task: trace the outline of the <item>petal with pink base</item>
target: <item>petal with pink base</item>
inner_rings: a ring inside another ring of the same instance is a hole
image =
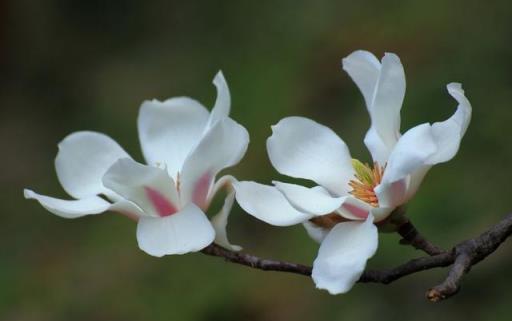
[[[211,184],[212,179],[212,175],[208,172],[206,172],[199,178],[195,184],[192,196],[192,202],[201,208],[201,209],[205,210],[207,206],[207,200],[208,194]]]
[[[141,208],[145,215],[152,216],[165,217],[175,213],[179,210],[180,206],[178,195],[174,181],[168,174],[166,170],[137,163],[131,159],[126,158],[117,161],[107,172],[103,178],[103,184],[126,199],[134,203]]]
[[[164,217],[169,216],[177,212],[177,208],[163,195],[158,191],[148,186],[145,186],[144,189],[147,197],[151,202],[154,208],[160,217]]]

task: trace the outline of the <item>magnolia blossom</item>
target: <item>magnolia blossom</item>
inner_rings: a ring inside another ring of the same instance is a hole
[[[136,162],[113,140],[104,134],[86,131],[72,133],[60,143],[55,165],[58,178],[65,191],[76,200],[64,200],[41,195],[29,190],[24,191],[25,197],[35,199],[50,212],[65,218],[73,218],[110,211],[119,212],[137,220],[137,238],[139,247],[150,255],[159,256],[199,251],[215,240],[219,245],[236,250],[238,247],[230,244],[226,236],[226,227],[228,215],[234,200],[234,192],[231,187],[221,212],[210,222],[204,212],[208,207],[216,191],[234,181],[233,177],[225,176],[215,182],[216,175],[223,169],[237,164],[245,153],[249,140],[246,129],[228,117],[231,103],[229,90],[223,75],[220,71],[212,81],[217,89],[217,98],[211,113],[197,101],[186,97],[171,98],[162,102],[156,100],[146,101],[141,106],[138,118],[138,131],[142,149],[147,165]]]
[[[284,226],[303,223],[310,236],[321,244],[317,257],[313,265],[312,277],[318,288],[325,289],[334,294],[347,292],[359,278],[365,268],[366,262],[376,251],[378,244],[378,231],[375,224],[386,220],[396,208],[406,203],[416,192],[423,178],[432,165],[448,161],[454,157],[471,118],[471,107],[460,84],[452,83],[447,86],[448,92],[459,103],[456,112],[447,120],[433,124],[425,123],[412,128],[400,135],[400,111],[405,92],[405,76],[400,60],[395,54],[387,53],[380,62],[374,55],[366,51],[356,51],[343,60],[343,68],[351,77],[362,92],[371,120],[371,126],[363,140],[373,159],[373,166],[353,160],[346,145],[332,130],[309,119],[300,117],[285,118],[272,128],[273,133],[266,143],[270,160],[279,173],[296,178],[307,179],[317,183],[313,188],[275,181],[272,186],[247,181],[235,183],[236,199],[244,210],[259,219],[273,225]]]

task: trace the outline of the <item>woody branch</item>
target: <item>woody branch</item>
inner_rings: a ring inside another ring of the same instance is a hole
[[[425,252],[428,256],[417,258],[392,268],[375,270],[368,270],[363,273],[358,282],[363,283],[375,283],[388,284],[408,275],[435,268],[451,266],[447,276],[441,283],[428,290],[426,294],[427,299],[433,302],[437,302],[450,297],[458,292],[463,277],[470,271],[471,267],[477,264],[495,251],[512,233],[512,214],[509,214],[497,224],[493,226],[478,236],[461,242],[452,247],[449,251],[445,251],[436,246],[422,236],[410,221],[404,222],[397,231],[402,237],[400,243],[407,244]],[[201,252],[208,255],[223,257],[226,261],[247,266],[253,268],[268,271],[276,271],[292,273],[307,276],[311,276],[312,267],[295,263],[262,258],[257,256],[241,252],[236,252],[225,249],[215,244],[211,244]]]

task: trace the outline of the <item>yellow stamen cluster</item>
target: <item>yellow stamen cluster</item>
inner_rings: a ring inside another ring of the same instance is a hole
[[[358,160],[354,159],[353,158],[352,163],[356,173],[355,176],[356,179],[349,182],[349,186],[353,189],[350,194],[359,199],[369,204],[373,207],[378,207],[378,199],[374,191],[375,187],[380,184],[385,168],[376,163],[375,162],[373,168],[368,165],[369,164],[364,164]]]

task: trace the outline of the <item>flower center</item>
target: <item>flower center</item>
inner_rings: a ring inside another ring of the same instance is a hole
[[[367,203],[373,207],[379,207],[378,199],[374,191],[375,187],[380,184],[384,173],[385,167],[380,166],[377,162],[374,163],[373,167],[369,166],[368,164],[364,164],[358,160],[352,159],[352,164],[356,173],[355,174],[355,178],[349,182],[349,186],[353,188],[349,193],[355,197]]]

